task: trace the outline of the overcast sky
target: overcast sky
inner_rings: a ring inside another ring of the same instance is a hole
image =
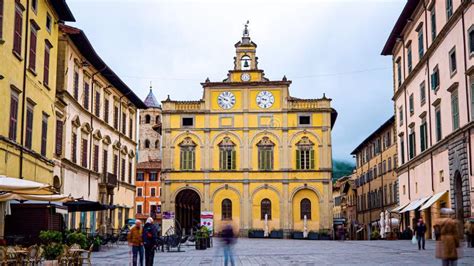
[[[272,80],[281,80],[284,74],[293,82],[289,90],[292,96],[304,98],[318,98],[324,94],[333,99],[332,105],[339,113],[333,132],[333,155],[335,159],[352,160],[351,151],[372,132],[393,114],[391,58],[379,55],[387,38],[406,1],[400,0],[353,0],[299,1],[295,0],[281,1],[199,1],[117,0],[67,0],[77,22],[70,24],[84,30],[95,49],[103,59],[143,100],[146,96],[152,81],[155,96],[161,101],[169,94],[173,100],[198,100],[202,95],[201,83],[208,77],[213,81],[220,81],[226,77],[227,71],[233,67],[234,45],[240,38],[245,21],[250,20],[250,36],[258,46],[259,68],[265,70],[266,76]]]

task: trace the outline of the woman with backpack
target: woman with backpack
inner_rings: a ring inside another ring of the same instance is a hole
[[[150,216],[146,221],[146,223],[143,229],[143,240],[145,251],[145,265],[147,266],[151,266],[153,265],[155,249],[156,247],[158,236],[158,232],[156,227],[153,223],[153,220]]]

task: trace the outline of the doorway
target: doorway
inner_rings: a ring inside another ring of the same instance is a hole
[[[459,222],[460,228],[459,227],[461,233],[463,232],[464,216],[463,195],[462,177],[459,171],[455,171],[454,182],[454,194],[455,210],[456,218]]]
[[[195,191],[191,189],[186,189],[179,192],[176,197],[175,204],[175,229],[184,235],[190,235],[196,228],[200,223],[201,204],[201,200],[199,194]]]

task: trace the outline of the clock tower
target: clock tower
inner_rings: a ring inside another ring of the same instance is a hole
[[[290,96],[289,89],[291,82],[285,76],[280,80],[265,79],[264,71],[258,68],[257,45],[251,40],[247,22],[240,41],[235,44],[234,66],[223,81],[206,81],[202,83],[203,98],[193,101],[180,101],[169,98],[162,102],[163,132],[163,154],[162,173],[164,189],[161,199],[164,213],[163,232],[172,224],[188,233],[200,220],[200,216],[208,219],[202,223],[219,233],[226,223],[231,223],[245,235],[251,227],[268,231],[282,229],[286,237],[295,231],[328,229],[332,228],[331,133],[337,114],[331,107],[331,99],[325,97],[314,99],[301,99]]]

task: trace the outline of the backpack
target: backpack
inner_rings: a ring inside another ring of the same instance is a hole
[[[146,227],[144,232],[145,238],[145,243],[146,241],[148,245],[149,244],[153,243],[154,239],[154,235],[153,228],[152,226],[148,226],[147,229]]]

